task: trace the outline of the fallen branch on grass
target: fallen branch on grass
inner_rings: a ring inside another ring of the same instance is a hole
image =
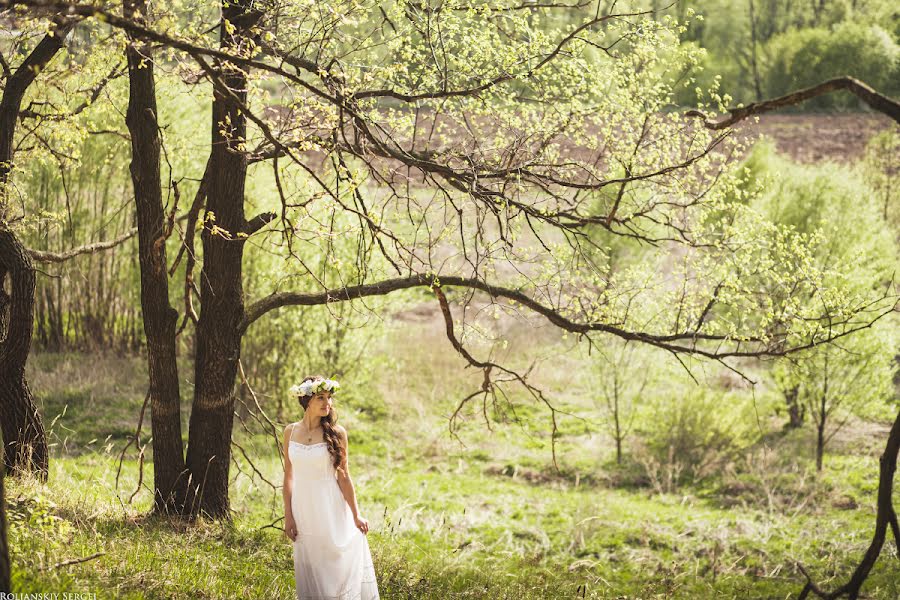
[[[86,562],[107,554],[104,552],[98,552],[91,555],[85,557],[73,559],[66,560],[55,564],[49,568],[55,569],[75,564]]]

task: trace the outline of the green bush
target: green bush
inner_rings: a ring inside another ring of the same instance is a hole
[[[884,219],[894,231],[900,231],[900,207],[895,200],[896,190],[900,189],[900,126],[896,126],[892,129],[885,130],[871,138],[867,144],[865,158],[862,165],[864,178],[874,194],[874,200]]]
[[[647,478],[659,492],[671,492],[684,483],[697,482],[718,473],[738,456],[740,451],[754,442],[758,435],[746,395],[731,392],[725,393],[705,387],[696,387],[680,394],[676,389],[672,395],[657,399],[640,435],[640,444],[635,457],[642,466]]]
[[[774,37],[765,47],[766,64],[763,76],[763,85],[766,97],[777,97],[798,89],[811,86],[834,77],[847,75],[855,77],[889,95],[894,95],[900,88],[900,48],[887,32],[879,26],[845,22],[831,29],[815,28],[788,31]],[[848,93],[828,95],[813,99],[804,104],[805,109],[854,109],[862,107],[861,101]]]
[[[893,231],[883,216],[883,199],[873,187],[876,179],[863,169],[834,164],[814,165],[799,165],[775,151],[771,144],[758,144],[745,163],[746,189],[759,189],[751,201],[751,206],[773,221],[790,227],[802,234],[822,233],[822,240],[813,253],[820,268],[828,270],[829,285],[858,290],[877,289],[886,284],[898,267],[898,250]]]

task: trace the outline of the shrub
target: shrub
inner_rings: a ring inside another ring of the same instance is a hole
[[[636,460],[641,464],[646,476],[659,493],[672,492],[680,485],[690,482],[698,482],[719,472],[756,438],[754,423],[748,411],[747,398],[738,392],[726,393],[706,388],[694,388],[686,393],[661,398],[656,401],[651,418],[647,419],[635,455]]]
[[[888,221],[894,230],[900,230],[900,207],[894,199],[900,186],[900,126],[896,126],[872,137],[867,144],[864,161],[862,166],[865,179],[874,194],[876,202],[884,220]]]

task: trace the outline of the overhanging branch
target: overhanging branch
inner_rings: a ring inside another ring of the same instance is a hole
[[[519,303],[544,317],[553,324],[566,331],[582,335],[593,332],[609,333],[622,339],[642,342],[678,354],[691,354],[720,361],[724,358],[782,356],[835,340],[871,326],[877,321],[895,310],[894,304],[865,322],[831,335],[826,339],[814,339],[807,343],[791,347],[769,343],[759,338],[746,338],[736,341],[733,336],[708,334],[697,331],[685,331],[667,335],[661,335],[629,330],[600,322],[578,323],[560,314],[556,309],[544,305],[518,290],[490,284],[479,279],[453,276],[439,276],[430,273],[383,280],[375,283],[357,285],[316,293],[281,292],[272,294],[249,305],[238,330],[243,333],[254,322],[268,312],[284,306],[314,306],[372,296],[385,295],[395,291],[423,286],[431,288],[447,285],[464,287],[484,291],[494,298],[502,297]],[[718,342],[717,349],[709,350],[696,346],[700,342]],[[862,308],[858,312],[871,307],[875,303],[889,298],[886,291],[883,296]],[[722,344],[736,343],[735,350],[720,351]],[[742,344],[757,344],[759,349],[741,350]]]
[[[446,335],[456,351],[472,366],[482,369],[484,375],[481,388],[465,397],[458,405],[449,420],[450,432],[457,438],[454,428],[455,423],[463,407],[473,398],[477,395],[482,394],[482,412],[484,416],[486,425],[490,430],[490,421],[487,415],[487,400],[490,395],[496,404],[496,394],[495,387],[498,383],[491,379],[491,370],[496,369],[511,376],[513,380],[518,381],[536,399],[544,403],[549,409],[551,413],[551,451],[553,464],[558,474],[561,472],[558,464],[556,450],[556,441],[559,429],[557,419],[557,413],[562,413],[575,417],[576,415],[562,411],[552,404],[540,389],[527,382],[527,375],[531,372],[534,362],[524,376],[493,361],[481,361],[475,358],[471,354],[455,336],[453,320],[448,301],[440,286],[435,285],[431,288],[437,297],[445,323]]]
[[[891,117],[895,122],[900,123],[900,102],[889,97],[877,91],[860,80],[847,76],[832,79],[808,88],[802,89],[780,97],[750,104],[744,107],[729,109],[729,116],[721,120],[710,119],[706,114],[698,110],[690,110],[686,112],[686,116],[698,117],[702,119],[706,128],[713,130],[720,130],[730,127],[751,116],[799,104],[809,99],[837,91],[845,90],[857,96],[873,109]]]
[[[91,254],[110,249],[122,244],[129,239],[135,236],[137,232],[137,228],[133,228],[124,234],[112,240],[102,241],[88,244],[62,252],[53,252],[30,249],[26,249],[31,258],[37,262],[46,263],[59,263],[64,262],[83,254]]]

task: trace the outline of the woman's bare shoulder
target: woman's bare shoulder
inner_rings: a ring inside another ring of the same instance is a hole
[[[289,439],[292,431],[294,427],[299,423],[295,422],[287,424],[284,430],[284,435],[285,439]]]

